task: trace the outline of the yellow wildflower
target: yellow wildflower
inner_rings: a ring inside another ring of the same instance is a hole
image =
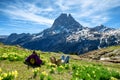
[[[3,73],[3,77],[7,77],[7,73]]]
[[[55,70],[57,69],[52,67],[53,70]]]
[[[107,70],[110,70],[110,68],[107,68]]]
[[[35,68],[35,70],[37,73],[40,69],[39,68]]]
[[[16,71],[17,70],[13,71],[10,73],[8,74],[10,74],[16,78],[18,76],[18,72]]]
[[[33,70],[32,68],[32,72],[35,72],[34,68]]]
[[[48,63],[49,66],[53,65],[51,64],[53,63]]]
[[[13,71],[10,73],[8,74],[14,75],[14,71]]]
[[[109,80],[119,80],[117,78],[111,77],[111,79]]]
[[[45,59],[44,61],[48,63],[48,60]]]
[[[64,69],[64,67],[62,65],[58,67],[60,67],[60,68]]]
[[[44,71],[41,73],[45,76],[49,75],[47,74],[46,71]]]
[[[57,65],[56,64],[52,64],[52,66],[56,67]]]
[[[15,79],[18,75],[18,73],[15,69],[14,73]]]
[[[36,68],[32,70],[32,72],[36,72],[35,73],[39,71],[41,69],[38,68]]]
[[[3,79],[0,75],[0,80],[2,80]]]

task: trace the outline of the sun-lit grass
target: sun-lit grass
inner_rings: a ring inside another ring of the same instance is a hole
[[[70,55],[70,63],[68,64],[58,66],[54,64],[51,63],[49,58],[51,57],[49,56],[55,56],[58,60],[62,54],[51,52],[46,52],[36,51],[42,60],[43,60],[44,64],[39,67],[35,68],[31,67],[29,67],[25,64],[24,63],[25,58],[31,54],[32,52],[32,51],[25,49],[24,49],[20,47],[12,46],[8,46],[0,45],[0,57],[5,54],[10,55],[11,53],[13,58],[14,56],[15,57],[18,55],[22,55],[20,60],[17,60],[14,58],[12,59],[14,60],[9,60],[9,57],[8,57],[5,59],[0,59],[0,68],[4,74],[9,72],[16,71],[18,72],[18,76],[14,79],[11,80],[15,80],[48,80],[75,80],[82,78],[80,79],[90,80],[95,79],[97,80],[101,78],[101,79],[102,80],[102,78],[107,79],[113,79],[120,78],[120,74],[117,72],[120,72],[120,64],[106,63],[99,62],[93,61],[81,60],[77,59],[80,58],[78,56],[74,55]],[[15,55],[12,55],[14,54],[15,52]],[[74,58],[78,58],[76,59]],[[1,71],[0,73],[1,75]],[[98,69],[100,70],[97,70]],[[104,75],[105,74],[107,75]]]

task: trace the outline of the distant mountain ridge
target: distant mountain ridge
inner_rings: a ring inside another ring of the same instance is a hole
[[[8,36],[6,35],[0,35],[0,42],[3,42],[3,44],[6,40]]]
[[[113,28],[109,28],[103,25],[98,25],[100,26],[97,26],[93,28],[91,28],[91,31],[103,32],[107,32],[108,31],[109,32],[111,30],[116,30]]]
[[[91,28],[85,27],[83,26],[73,18],[71,14],[68,15],[64,13],[63,13],[57,18],[56,18],[51,28],[46,29],[43,31],[39,33],[35,34],[25,34],[27,33],[19,34],[15,34],[15,33],[10,35],[5,39],[4,43],[7,44],[14,45],[18,44],[25,48],[31,49],[35,49],[45,51],[49,51],[58,52],[60,51],[69,54],[73,53],[80,54],[93,50],[109,46],[114,45],[119,45],[120,43],[120,30],[117,30],[113,28],[109,28],[103,25],[95,26],[97,27]]]

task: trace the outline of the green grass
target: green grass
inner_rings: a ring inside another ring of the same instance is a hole
[[[120,79],[120,73],[119,75],[120,69],[120,64],[116,64],[105,62],[106,63],[93,61],[83,60],[78,60],[79,57],[75,55],[70,55],[70,63],[66,65],[57,66],[50,63],[50,59],[48,58],[51,56],[55,56],[58,60],[62,54],[51,52],[45,52],[37,51],[38,55],[40,55],[41,59],[46,63],[44,65],[40,65],[42,66],[37,68],[40,68],[36,70],[36,68],[30,67],[29,67],[25,64],[24,63],[25,58],[31,54],[32,52],[32,51],[25,49],[22,48],[18,46],[10,46],[0,45],[0,68],[2,69],[2,72],[0,72],[0,76],[3,73],[8,73],[16,70],[18,73],[18,77],[11,80],[40,80],[40,76],[42,78],[43,76],[44,80],[81,80],[79,79],[88,80],[103,80],[116,79],[116,78]],[[1,57],[2,56],[4,55],[5,54],[8,56],[5,58]],[[13,57],[17,57],[21,58],[19,60]],[[12,58],[13,60],[9,59]],[[9,56],[13,55],[12,56],[12,57]],[[75,59],[76,57],[76,61]]]

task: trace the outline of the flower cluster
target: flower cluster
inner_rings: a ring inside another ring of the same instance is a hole
[[[25,59],[30,53],[30,51],[26,49],[24,49],[19,46],[7,46],[3,45],[5,46],[0,47],[0,60],[4,60],[15,61],[20,61]],[[1,46],[1,45],[0,44],[0,46]]]
[[[73,74],[72,75],[72,80],[77,80],[75,79],[84,80],[115,80],[116,78],[120,78],[120,73],[117,72],[112,70],[107,70],[109,69],[105,68],[102,66],[86,65],[88,66],[80,65],[81,66],[76,65],[72,65]]]
[[[40,71],[40,68],[35,68],[31,71],[35,73],[36,73]]]
[[[44,72],[41,72],[40,76],[40,80],[44,80],[45,77],[48,77],[48,73],[46,71],[42,71]]]
[[[0,80],[11,80],[15,79],[18,75],[18,72],[16,70],[11,72],[5,73],[3,73],[1,67],[0,70]]]
[[[0,56],[1,61],[2,60],[6,60],[6,59],[10,61],[19,61],[23,59],[25,55],[21,55],[17,53],[13,52],[7,52],[9,53],[4,53],[1,55]]]
[[[62,73],[64,70],[65,69],[63,65],[61,65],[57,67],[57,71],[58,73]]]
[[[47,76],[49,74],[45,71],[44,70],[41,74],[45,76]]]
[[[50,68],[49,72],[51,73],[55,73],[56,68],[52,67],[53,68]]]
[[[47,66],[49,68],[53,67],[57,67],[57,65],[52,63],[48,63]]]
[[[40,70],[40,68],[36,68],[31,71],[35,74],[34,75],[33,77],[35,78]]]

